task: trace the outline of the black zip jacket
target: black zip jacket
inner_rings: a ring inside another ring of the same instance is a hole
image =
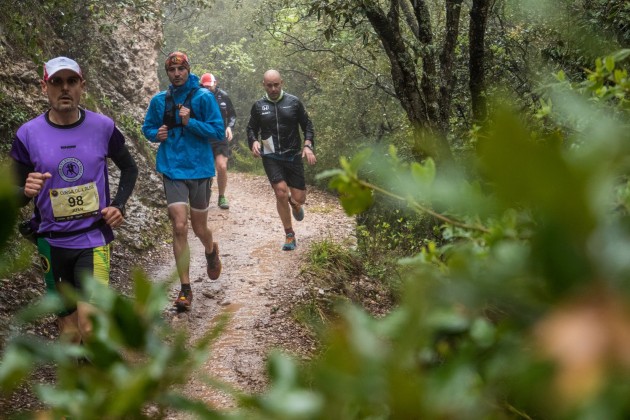
[[[225,128],[229,127],[234,129],[235,124],[236,120],[236,113],[233,105],[227,93],[223,90],[217,87],[215,90],[214,95],[219,105],[224,122]]]
[[[264,97],[255,102],[251,109],[250,119],[247,128],[248,143],[251,150],[254,142],[272,136],[276,155],[288,157],[301,153],[302,149],[302,142],[299,131],[301,127],[305,140],[310,140],[314,148],[314,131],[312,123],[301,101],[295,96],[285,92],[279,102],[273,102]]]

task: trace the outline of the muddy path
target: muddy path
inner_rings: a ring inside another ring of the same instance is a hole
[[[293,223],[298,245],[296,251],[282,251],[281,246],[284,241],[284,233],[276,209],[274,196],[266,177],[230,172],[227,193],[230,203],[230,210],[222,210],[216,207],[216,184],[213,188],[212,206],[209,213],[209,222],[219,246],[223,269],[218,280],[212,281],[207,278],[204,249],[189,229],[189,243],[191,251],[190,275],[194,296],[192,311],[185,313],[168,312],[173,324],[188,331],[192,343],[215,325],[220,315],[226,312],[231,315],[227,328],[211,348],[211,353],[200,374],[214,377],[244,391],[255,392],[263,390],[266,383],[265,373],[265,356],[274,347],[296,355],[305,354],[312,346],[311,337],[292,319],[290,303],[310,292],[300,277],[300,265],[311,243],[327,238],[334,240],[351,239],[354,232],[354,220],[345,215],[336,198],[325,192],[308,187],[304,221]],[[182,390],[189,397],[201,400],[216,408],[228,409],[236,404],[229,397],[207,386],[199,377],[195,375]],[[155,281],[165,281],[174,273],[175,266],[170,245],[165,245],[156,260],[163,265],[146,268]],[[170,298],[175,299],[180,287],[177,281],[170,291]],[[174,415],[168,418],[187,418]]]

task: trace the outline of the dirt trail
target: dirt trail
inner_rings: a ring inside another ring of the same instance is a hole
[[[216,206],[217,193],[215,184],[209,220],[215,239],[219,244],[223,269],[219,280],[211,281],[207,278],[204,249],[189,229],[189,244],[191,248],[191,281],[194,294],[193,309],[190,313],[173,314],[173,324],[189,329],[192,341],[200,337],[215,325],[220,314],[227,311],[232,317],[225,332],[211,348],[211,354],[201,373],[215,377],[245,391],[254,392],[263,390],[266,380],[264,374],[266,353],[273,347],[279,347],[291,353],[299,353],[310,346],[309,340],[291,318],[286,302],[308,293],[307,286],[299,279],[300,261],[312,242],[325,238],[340,239],[352,237],[355,222],[344,214],[337,199],[326,193],[309,187],[305,207],[305,219],[301,222],[293,221],[298,246],[295,251],[282,251],[281,246],[284,240],[284,233],[276,210],[275,199],[266,177],[230,172],[227,193],[231,208],[223,211]],[[192,378],[184,391],[189,397],[200,399],[217,408],[231,408],[235,404],[230,398],[208,387],[199,378]],[[162,260],[168,263],[158,268],[148,268],[153,279],[162,280],[169,278],[175,268],[170,246],[165,246]],[[176,286],[171,291],[171,299],[175,298],[180,287]]]

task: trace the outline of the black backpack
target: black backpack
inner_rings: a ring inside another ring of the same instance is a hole
[[[191,106],[191,99],[195,93],[199,88],[193,88],[188,94],[185,99],[183,104],[175,104],[173,98],[172,94],[171,89],[167,90],[165,98],[165,105],[163,119],[163,125],[167,126],[169,130],[176,127],[183,127],[182,123],[176,123],[176,114],[181,107],[184,106],[191,110],[190,117],[195,118],[194,112]]]

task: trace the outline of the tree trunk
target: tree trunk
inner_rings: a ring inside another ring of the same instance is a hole
[[[441,120],[448,123],[451,113],[451,105],[452,97],[455,81],[453,66],[454,66],[454,54],[459,34],[459,26],[462,0],[446,0],[446,31],[444,45],[440,57],[440,65],[442,77],[442,82],[440,88],[440,106]]]
[[[472,7],[470,13],[469,44],[469,86],[471,97],[473,116],[473,120],[478,123],[485,121],[487,117],[487,104],[485,94],[485,48],[484,44],[487,21],[490,5],[490,0],[473,0]]]
[[[415,133],[416,158],[420,160],[430,156],[438,163],[452,160],[452,153],[446,139],[444,127],[439,110],[438,95],[439,81],[437,75],[436,62],[432,40],[432,33],[428,16],[428,10],[424,1],[414,1],[414,10],[418,23],[418,37],[421,43],[422,75],[418,78],[416,58],[405,44],[400,26],[400,12],[398,0],[390,0],[390,8],[387,15],[377,6],[365,5],[366,16],[377,34],[391,63],[391,72],[395,90],[413,128]]]

